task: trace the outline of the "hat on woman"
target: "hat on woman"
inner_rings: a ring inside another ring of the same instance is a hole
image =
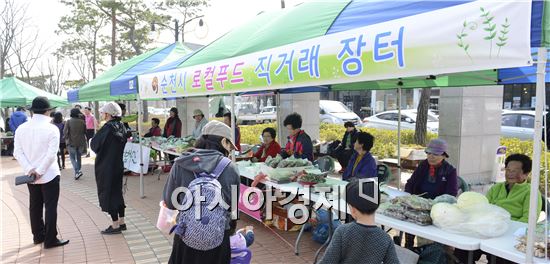
[[[106,113],[114,117],[120,117],[122,116],[122,112],[121,108],[118,103],[113,102],[109,102],[102,107],[101,107],[99,111],[102,113]]]
[[[434,139],[430,141],[426,149],[425,150],[426,153],[429,153],[437,155],[443,155],[447,157],[448,159],[449,155],[447,153],[448,147],[447,143],[445,140],[441,139],[437,138],[439,139]]]
[[[231,133],[231,129],[225,124],[219,121],[215,120],[209,122],[203,127],[202,131],[202,135],[213,135],[222,137],[227,139],[232,145],[235,150],[237,148],[236,147],[233,141]]]

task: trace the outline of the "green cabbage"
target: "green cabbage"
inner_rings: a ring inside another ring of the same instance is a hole
[[[454,204],[447,203],[441,202],[443,203],[438,203],[432,206],[430,214],[433,224],[438,227],[444,229],[448,227],[456,226],[465,220],[468,217]]]
[[[458,207],[463,210],[467,210],[477,205],[488,204],[489,204],[488,199],[483,195],[479,193],[475,192],[464,192],[458,197],[457,204]]]

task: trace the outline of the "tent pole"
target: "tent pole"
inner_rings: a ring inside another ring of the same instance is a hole
[[[231,136],[234,143],[236,143],[236,137],[235,132],[236,124],[236,120],[235,101],[235,95],[233,92],[231,95],[231,108],[233,111],[233,113],[231,115]],[[235,162],[236,160],[236,150],[233,150],[232,153],[232,161]]]
[[[142,140],[141,142],[142,136],[141,138],[142,120],[142,112],[141,114],[142,108],[142,102],[139,93],[137,94],[138,112],[138,132],[137,134],[139,142],[138,141],[139,147],[140,167],[140,173],[139,171],[140,177],[140,196],[142,199],[145,198],[144,191],[144,183],[143,166],[144,164],[143,159]]]
[[[543,105],[545,96],[545,69],[547,57],[547,51],[545,47],[539,47],[538,50],[537,71],[536,94],[535,120],[533,144],[533,167],[531,181],[529,213],[527,238],[526,259],[526,263],[533,263],[534,241],[535,229],[538,216],[536,213],[538,198],[540,197],[538,191],[540,176],[541,139],[542,135],[542,117],[545,106]]]
[[[401,85],[399,85],[397,90],[398,92],[397,100],[398,110],[398,128],[397,135],[398,139],[397,148],[397,161],[398,169],[397,167],[398,175],[398,182],[397,186],[398,190],[401,190],[401,156],[400,158],[401,152],[400,150],[401,146],[401,94]]]
[[[282,124],[281,113],[280,104],[281,106],[280,92],[278,91],[276,91],[276,124],[277,138],[277,142],[278,140],[279,144],[282,144],[282,126],[279,125]]]
[[[167,100],[164,100],[164,110],[163,112],[165,123],[166,121],[168,118],[167,119],[167,114],[166,110],[168,107]]]

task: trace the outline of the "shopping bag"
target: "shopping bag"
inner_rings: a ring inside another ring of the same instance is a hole
[[[178,212],[177,210],[172,210],[166,207],[163,200],[159,204],[160,208],[156,226],[160,231],[167,234],[169,233],[171,229],[176,223]]]

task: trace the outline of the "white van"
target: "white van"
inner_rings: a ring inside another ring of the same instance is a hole
[[[356,126],[362,124],[360,117],[351,110],[345,105],[341,102],[337,101],[323,100],[319,100],[320,112],[320,121],[322,122],[336,124],[343,124],[349,121],[353,122]]]

